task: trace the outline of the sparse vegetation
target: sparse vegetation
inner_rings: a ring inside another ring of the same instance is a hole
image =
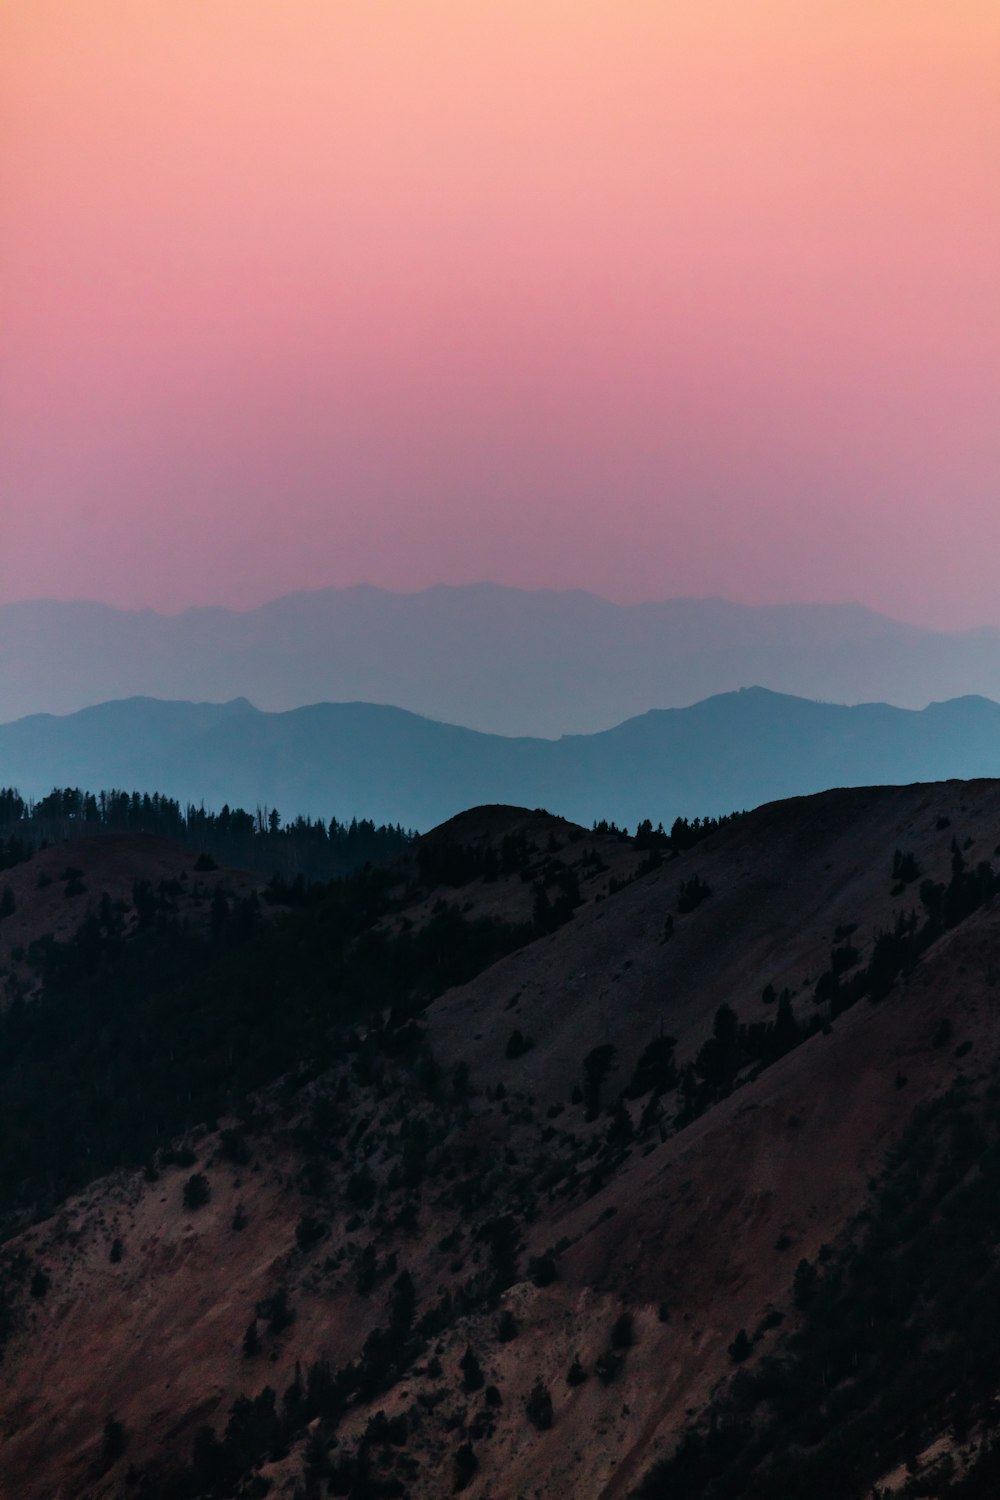
[[[209,1181],[203,1173],[196,1173],[187,1179],[183,1186],[182,1195],[183,1206],[190,1211],[198,1210],[209,1203],[211,1196],[211,1191]]]
[[[681,883],[678,892],[676,907],[679,914],[689,914],[698,908],[711,894],[711,890],[697,873]]]
[[[954,1499],[988,1494],[996,1462],[995,1357],[984,1311],[1000,1296],[1000,1261],[995,1248],[1000,1227],[995,1179],[1000,1156],[1000,1109],[995,1088],[978,1100],[961,1084],[919,1112],[872,1191],[870,1203],[841,1252],[826,1252],[823,1271],[804,1259],[795,1272],[795,1301],[802,1311],[803,1328],[777,1357],[763,1358],[754,1372],[725,1388],[688,1432],[674,1457],[653,1470],[638,1491],[643,1500],[658,1500],[683,1488],[712,1500],[784,1500],[790,1496],[822,1500],[868,1492],[875,1481],[954,1423],[962,1433],[984,1420],[988,1425],[967,1476],[938,1474],[932,1493]]]
[[[625,1309],[616,1320],[611,1331],[611,1349],[618,1351],[629,1350],[635,1342],[634,1319],[630,1310]]]
[[[508,1343],[517,1337],[519,1330],[519,1325],[511,1309],[505,1309],[501,1312],[497,1327],[497,1338],[499,1343]]]
[[[466,1442],[460,1445],[455,1454],[453,1490],[459,1492],[465,1489],[475,1476],[479,1468],[479,1463],[472,1445]]]
[[[102,1437],[99,1465],[99,1471],[102,1475],[110,1470],[125,1453],[127,1445],[127,1435],[124,1425],[113,1412],[106,1416]]]
[[[404,850],[415,837],[398,826],[377,826],[368,819],[347,823],[299,818],[284,824],[271,809],[261,808],[252,813],[226,806],[217,814],[200,807],[183,808],[176,800],[156,794],[109,790],[94,794],[77,788],[57,789],[38,801],[24,798],[13,788],[0,789],[0,871],[26,860],[37,847],[103,832],[140,832],[168,838],[198,851],[192,867],[199,875],[217,870],[219,863],[268,873],[282,872],[275,886],[301,902],[307,898],[308,881],[327,881]],[[82,870],[61,877],[70,882],[82,880]]]
[[[470,1346],[466,1347],[465,1353],[460,1361],[460,1368],[462,1372],[462,1388],[465,1393],[471,1394],[481,1389],[485,1383],[485,1378],[479,1360]]]
[[[540,1432],[552,1428],[554,1415],[552,1398],[550,1392],[543,1382],[539,1379],[534,1385],[527,1399],[525,1408],[528,1419]]]
[[[627,885],[643,865],[652,880],[623,901],[642,913],[629,928],[601,928],[611,905],[577,920],[560,864],[584,884],[600,862],[568,832],[411,854],[401,875],[370,871],[281,908],[206,896],[203,933],[177,921],[171,893],[141,880],[121,912],[97,902],[77,939],[37,945],[30,957],[39,997],[0,1016],[0,1101],[12,1140],[0,1140],[0,1189],[11,1229],[60,1204],[68,1182],[130,1161],[148,1171],[116,1177],[118,1197],[57,1218],[19,1263],[0,1249],[0,1341],[29,1339],[72,1294],[92,1243],[117,1298],[142,1270],[149,1240],[134,1193],[174,1218],[216,1197],[227,1209],[179,1231],[240,1263],[243,1304],[220,1352],[248,1392],[153,1460],[136,1432],[121,1480],[139,1500],[212,1500],[263,1493],[261,1467],[280,1459],[290,1494],[376,1497],[409,1494],[433,1451],[440,1487],[500,1489],[495,1454],[511,1454],[510,1432],[545,1464],[550,1447],[586,1443],[580,1425],[600,1409],[630,1439],[634,1390],[663,1348],[704,1350],[708,1406],[692,1410],[677,1449],[639,1483],[641,1500],[860,1500],[894,1468],[911,1463],[900,1497],[980,1500],[1000,1469],[992,1308],[999,1297],[1000,1104],[982,1020],[990,990],[989,913],[957,947],[977,1009],[954,1007],[946,985],[928,1001],[918,982],[876,1017],[903,1017],[910,993],[920,1006],[905,1048],[880,1058],[884,1139],[927,1093],[926,1074],[950,1080],[977,1043],[973,1075],[917,1117],[855,1223],[815,1231],[798,1206],[774,1201],[747,1231],[770,1286],[757,1309],[721,1291],[710,1325],[685,1303],[684,1234],[710,1264],[716,1223],[740,1256],[729,1156],[774,1147],[775,1180],[833,1118],[823,1086],[824,1032],[861,998],[877,1003],[938,941],[1000,893],[990,866],[967,867],[962,837],[953,842],[951,879],[938,886],[894,856],[893,877],[915,893],[888,933],[809,912],[829,960],[793,968],[754,931],[692,1033],[693,1000],[670,1011],[698,945],[713,942],[714,904],[690,928],[678,911],[675,947],[660,946],[662,913],[677,887],[672,837],[650,823],[599,847]],[[430,1050],[439,1022],[422,1014],[435,996],[544,935],[538,991],[529,950],[474,989],[467,1035]],[[794,1099],[761,1083],[726,1107],[726,1131],[708,1121],[674,1146],[670,1138],[808,1039],[815,1044],[781,1075],[798,1080]],[[482,920],[450,900],[481,882],[497,909],[535,913],[531,921]],[[955,1462],[929,1472],[921,1454],[940,1433],[958,1433]],[[538,1031],[538,1066],[504,1067],[531,1044],[508,1014],[516,1005]],[[555,1047],[541,1009],[564,975],[567,992]],[[735,919],[709,847],[695,856],[719,890],[720,931]],[[549,1335],[575,1307],[585,1359]],[[588,1025],[560,1075],[558,1057],[577,1003]],[[49,1069],[51,1120],[28,1094]],[[95,1090],[81,1101],[68,1081],[94,1064]],[[871,863],[882,904],[889,861],[885,850]],[[90,1437],[90,1487],[103,1460],[98,1428]],[[549,942],[552,909],[560,902],[570,929]],[[655,1196],[662,1191],[667,1243],[659,1249]]]
[[[515,1029],[511,1034],[506,1045],[505,1052],[506,1058],[510,1060],[516,1059],[524,1055],[533,1045],[532,1040],[524,1036],[519,1029]]]

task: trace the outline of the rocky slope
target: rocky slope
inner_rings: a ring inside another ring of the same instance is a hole
[[[479,809],[428,835],[384,880],[323,982],[352,997],[350,1014],[329,998],[326,1030],[295,1061],[198,1120],[176,1103],[185,1129],[132,1163],[126,1141],[115,1169],[48,1203],[40,1179],[19,1183],[20,1229],[2,1248],[6,1345],[0,1365],[0,1493],[26,1497],[298,1495],[534,1497],[867,1495],[877,1483],[918,1494],[985,1493],[1000,1358],[948,1363],[956,1332],[969,1348],[994,1294],[996,1238],[981,1204],[952,1238],[929,1238],[996,1170],[993,1086],[1000,1035],[994,860],[1000,837],[1000,783],[980,782],[845,791],[764,807],[685,848],[581,828],[516,809]],[[284,921],[302,962],[342,919],[322,901],[213,958],[216,990],[236,963],[264,974]],[[856,1330],[857,1266],[886,1291]],[[955,1267],[981,1300],[943,1310]],[[788,1394],[797,1381],[811,1426]],[[289,988],[287,1026],[300,1025]],[[949,1370],[940,1390],[926,1370]]]

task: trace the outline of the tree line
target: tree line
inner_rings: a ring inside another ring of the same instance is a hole
[[[408,846],[417,835],[398,824],[376,825],[371,819],[328,820],[298,817],[286,823],[276,809],[258,806],[253,812],[226,804],[218,813],[159,794],[106,790],[95,794],[78,788],[57,788],[39,800],[24,799],[15,788],[1,788],[0,793],[0,870],[29,858],[39,847],[101,833],[141,832],[175,840],[223,863],[282,875],[285,879],[327,880],[394,855]]]

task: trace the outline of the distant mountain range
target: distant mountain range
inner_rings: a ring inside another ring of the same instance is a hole
[[[104,704],[64,717],[34,715],[0,727],[0,785],[17,785],[25,795],[40,796],[56,785],[155,789],[184,801],[276,807],[285,815],[362,816],[424,830],[479,802],[537,806],[585,824],[604,816],[632,826],[644,816],[669,824],[675,816],[711,815],[838,786],[878,785],[1000,775],[1000,704],[969,696],[914,711],[878,704],[847,707],[817,703],[757,688],[713,697],[690,708],[652,711],[599,734],[552,739],[499,737],[429,720],[399,709],[363,703],[319,704],[282,713],[264,713],[242,698],[218,705],[137,698]]]
[[[780,692],[845,703],[882,701],[916,709],[936,700],[974,693],[1000,699],[1000,630],[940,634],[906,625],[854,605],[749,607],[709,598],[620,606],[583,592],[525,591],[486,584],[397,594],[366,586],[289,596],[247,613],[207,607],[172,616],[123,611],[97,604],[38,601],[0,606],[0,723],[38,712],[66,713],[113,698],[135,695],[220,702],[244,695],[265,710],[280,711],[320,701],[388,703],[435,719],[493,733],[549,736],[597,732],[653,708],[681,706],[756,683]]]

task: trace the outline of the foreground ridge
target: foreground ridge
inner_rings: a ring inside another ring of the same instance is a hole
[[[993,1081],[999,1041],[995,1003],[1000,782],[850,790],[765,807],[722,826],[628,835],[509,807],[474,809],[419,840],[388,865],[297,896],[223,870],[196,874],[189,850],[157,881],[142,874],[150,845],[116,846],[116,868],[132,859],[140,899],[101,894],[101,839],[65,875],[66,855],[48,848],[10,871],[17,920],[35,903],[87,904],[82,924],[21,958],[32,985],[0,1018],[0,1104],[23,1138],[0,1147],[3,1216],[0,1489],[20,1496],[443,1495],[769,1497],[988,1493],[995,1456],[997,1362],[986,1330],[1000,1275],[991,1205],[1000,1123]]]

